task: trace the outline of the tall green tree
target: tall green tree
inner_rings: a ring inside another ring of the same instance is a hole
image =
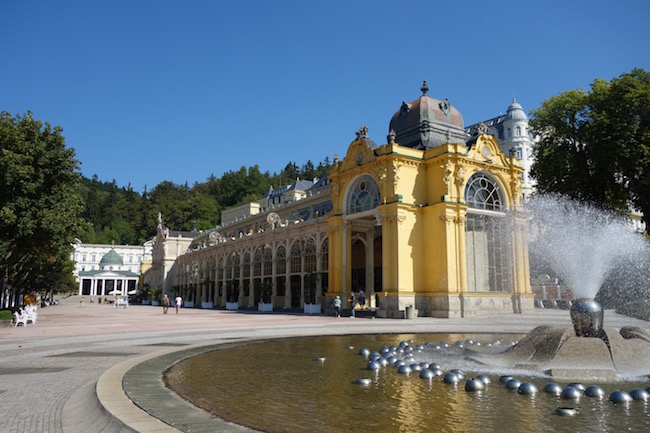
[[[77,192],[80,178],[74,150],[66,147],[61,127],[53,127],[34,118],[31,112],[15,118],[3,111],[0,115],[0,290],[5,296],[33,290],[46,290],[52,287],[60,287],[70,283],[69,279],[71,244],[85,224],[80,216],[83,206],[81,198]]]
[[[564,194],[576,199],[590,201],[601,206],[625,212],[630,206],[643,212],[646,225],[650,215],[650,74],[642,69],[635,69],[609,81],[597,79],[592,83],[590,91],[571,90],[545,100],[540,108],[533,110],[530,123],[533,133],[540,138],[533,150],[535,161],[530,173],[537,181],[537,187],[540,192],[554,192]]]

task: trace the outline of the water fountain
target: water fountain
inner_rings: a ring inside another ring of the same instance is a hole
[[[648,242],[638,233],[634,233],[622,218],[594,207],[557,196],[540,196],[529,202],[526,211],[530,220],[531,254],[543,261],[545,265],[569,286],[575,298],[570,310],[573,329],[550,326],[541,326],[530,332],[519,344],[496,356],[477,352],[467,354],[473,359],[490,364],[523,366],[544,372],[554,377],[566,379],[580,379],[589,378],[602,381],[612,381],[619,377],[649,375],[650,371],[650,333],[646,329],[635,327],[625,327],[621,329],[604,328],[604,311],[595,298],[606,279],[616,280],[617,272],[630,263],[637,264],[636,272],[644,272],[647,267],[649,252]],[[619,282],[628,276],[618,274]],[[627,294],[620,293],[621,298]]]

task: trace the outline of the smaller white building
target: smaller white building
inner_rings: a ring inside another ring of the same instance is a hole
[[[95,244],[85,244],[78,238],[73,245],[74,250],[71,255],[71,260],[76,261],[73,273],[78,284],[78,295],[101,296],[125,295],[136,290],[141,276],[151,263],[152,257],[153,241],[149,241],[140,246]]]
[[[121,256],[114,250],[110,250],[108,253],[104,254],[99,263],[99,270],[79,271],[79,283],[78,294],[89,296],[123,296],[136,293],[140,274],[127,269]]]
[[[144,270],[142,268],[143,264],[150,264],[152,259],[153,241],[149,241],[140,246],[132,245],[88,244],[83,243],[80,239],[76,239],[73,245],[74,250],[71,255],[71,260],[76,261],[73,273],[77,282],[81,272],[100,270],[100,262],[106,253],[112,250],[122,257],[123,263],[123,270],[132,272],[138,274],[142,274]]]

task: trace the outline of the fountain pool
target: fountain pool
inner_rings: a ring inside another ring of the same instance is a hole
[[[650,407],[637,400],[623,405],[613,403],[606,398],[617,389],[632,390],[649,386],[644,380],[599,384],[607,391],[604,399],[583,396],[576,400],[567,400],[541,391],[551,378],[533,370],[491,367],[466,360],[458,342],[468,345],[467,339],[482,343],[483,351],[500,350],[522,335],[495,335],[433,334],[429,335],[379,335],[324,337],[282,340],[240,346],[211,352],[181,361],[165,373],[165,382],[175,391],[196,405],[224,419],[262,431],[273,432],[431,432],[516,431],[521,432],[568,431],[647,431],[650,427]],[[362,347],[374,351],[409,340],[412,347],[424,346],[423,352],[414,352],[414,362],[438,362],[443,370],[462,369],[466,378],[455,385],[445,383],[442,376],[422,380],[417,371],[402,375],[393,364],[369,371],[367,358],[358,354]],[[539,393],[524,395],[506,388],[498,379],[505,373],[537,386]],[[465,380],[481,373],[487,375],[492,381],[484,390],[471,392],[465,390]],[[576,415],[568,417],[556,415],[557,407],[577,409]],[[447,341],[451,348],[443,351],[425,343],[437,343]],[[369,378],[369,385],[357,385],[358,378]],[[565,388],[567,382],[557,382]]]

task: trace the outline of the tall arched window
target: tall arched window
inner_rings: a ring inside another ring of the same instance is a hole
[[[295,242],[291,248],[290,253],[290,273],[294,274],[302,272],[302,250],[300,246],[299,242]]]
[[[310,273],[312,272],[316,272],[316,245],[313,239],[309,238],[306,242],[304,252],[305,257],[304,272]]]
[[[521,126],[516,126],[515,130],[515,134],[517,137],[521,136]]]
[[[470,207],[467,211],[467,217],[465,227],[468,291],[475,292],[512,292],[513,285],[512,240],[508,220],[501,211],[505,206],[500,185],[485,173],[479,172],[469,178],[465,191],[465,201]]]
[[[260,248],[257,248],[254,254],[253,263],[253,275],[254,277],[258,277],[262,275],[262,247],[258,247]]]
[[[269,245],[264,248],[264,270],[263,272],[265,276],[268,276],[272,275],[273,270],[272,265],[273,267],[273,258],[272,251]]]
[[[356,179],[350,187],[347,202],[347,214],[359,213],[373,209],[380,204],[380,190],[378,184],[372,176],[365,174]]]

